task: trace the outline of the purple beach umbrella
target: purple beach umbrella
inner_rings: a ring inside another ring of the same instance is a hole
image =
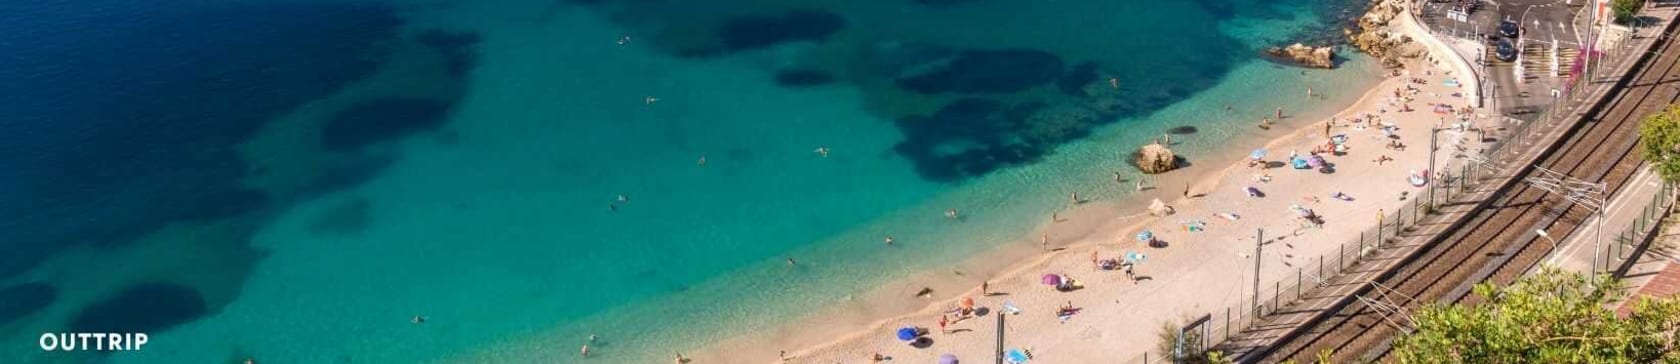
[[[940,356],[938,363],[941,364],[959,364],[958,358],[952,354],[947,353]]]
[[[1043,284],[1051,286],[1058,286],[1063,282],[1060,276],[1056,274],[1046,274],[1042,276],[1041,280]]]

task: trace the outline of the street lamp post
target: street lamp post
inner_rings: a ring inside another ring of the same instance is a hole
[[[1552,244],[1551,251],[1555,251],[1558,245],[1557,241],[1550,236],[1549,233],[1542,229],[1536,229],[1535,232],[1537,235],[1547,240]]]

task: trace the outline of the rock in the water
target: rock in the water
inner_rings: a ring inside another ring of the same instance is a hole
[[[1136,164],[1141,171],[1148,174],[1157,174],[1167,172],[1177,168],[1177,158],[1171,150],[1162,144],[1156,143],[1152,143],[1142,147],[1137,154]]]
[[[1312,47],[1298,43],[1283,47],[1271,47],[1265,51],[1267,55],[1308,67],[1329,69],[1334,67],[1334,50],[1330,47]]]

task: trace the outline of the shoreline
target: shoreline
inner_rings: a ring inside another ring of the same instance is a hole
[[[1275,125],[1283,126],[1305,118],[1309,122],[1284,128],[1285,133],[1269,136],[1264,130],[1238,133],[1228,143],[1233,146],[1212,151],[1192,166],[1149,177],[1153,182],[1148,189],[1111,200],[1088,201],[1060,213],[1063,221],[1042,223],[1008,243],[976,254],[948,266],[934,267],[889,281],[841,304],[815,310],[794,321],[753,334],[730,338],[707,346],[689,356],[698,362],[724,362],[773,357],[785,349],[789,358],[803,358],[879,333],[891,323],[929,314],[935,314],[955,305],[963,297],[978,294],[980,282],[997,282],[1031,275],[1030,269],[1088,250],[1135,246],[1106,237],[1115,233],[1125,236],[1148,225],[1183,215],[1149,216],[1144,208],[1152,198],[1176,191],[1174,186],[1189,185],[1193,194],[1206,194],[1222,181],[1245,171],[1243,162],[1251,148],[1234,146],[1256,146],[1270,150],[1293,142],[1318,130],[1329,117],[1345,118],[1377,99],[1381,91],[1394,87],[1400,79],[1385,74],[1349,105],[1328,105],[1318,110],[1324,117],[1314,117],[1314,109],[1301,113],[1304,117],[1293,116]],[[1196,202],[1174,194],[1160,200],[1174,206],[1188,206]],[[1042,250],[1033,235],[1050,235],[1050,251]],[[936,293],[926,299],[912,296],[924,286]],[[1146,250],[1150,254],[1172,254],[1171,248]]]

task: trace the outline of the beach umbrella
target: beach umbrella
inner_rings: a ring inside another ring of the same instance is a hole
[[[952,354],[947,353],[940,356],[938,364],[959,364],[958,358]]]
[[[1258,160],[1264,158],[1267,152],[1263,149],[1255,149],[1249,155],[1251,159]]]
[[[1046,274],[1041,277],[1041,282],[1045,285],[1053,286],[1057,286],[1061,285],[1062,281],[1061,277],[1056,274]]]
[[[918,336],[918,330],[912,327],[903,327],[898,329],[896,333],[896,337],[900,340],[905,341],[910,341],[915,340]]]
[[[1136,239],[1141,242],[1148,242],[1153,240],[1153,236],[1152,232],[1148,230],[1137,232]]]
[[[1141,262],[1147,258],[1147,256],[1141,253],[1134,251],[1129,251],[1125,253],[1124,258],[1126,262],[1135,264]]]
[[[965,309],[973,309],[975,303],[972,297],[964,297],[961,303],[961,307]]]
[[[1014,364],[1023,364],[1028,362],[1029,358],[1026,354],[1019,349],[1011,348],[1004,353],[1004,359],[1008,362]]]

